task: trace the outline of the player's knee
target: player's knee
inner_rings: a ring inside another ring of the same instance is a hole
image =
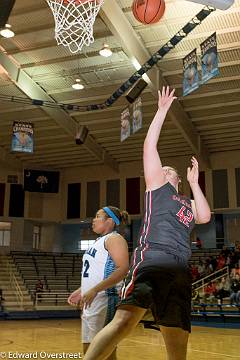
[[[136,313],[135,315],[135,312],[123,310],[118,310],[115,316],[114,320],[114,324],[117,329],[117,331],[123,332],[127,332],[131,330],[137,323],[138,321],[138,317]]]
[[[128,329],[126,328],[131,327],[131,323],[130,319],[132,319],[128,316],[122,316],[120,317],[120,316],[116,318],[118,319],[115,319],[114,324],[117,330],[117,331],[122,332],[122,331]]]

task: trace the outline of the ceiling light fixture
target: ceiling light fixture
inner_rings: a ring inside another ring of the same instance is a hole
[[[73,83],[72,88],[76,90],[80,90],[84,89],[84,84],[83,86],[80,82],[82,81],[80,79],[76,79],[74,85]]]
[[[6,24],[4,28],[0,30],[0,35],[5,38],[11,38],[15,36],[15,34],[11,29],[11,25],[7,24]]]
[[[108,44],[103,44],[103,48],[99,51],[99,54],[104,57],[109,57],[113,54],[112,53],[111,49],[110,49]]]

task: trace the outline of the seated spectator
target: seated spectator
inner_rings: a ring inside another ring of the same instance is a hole
[[[230,276],[233,278],[235,278],[236,274],[240,275],[240,269],[237,264],[236,264],[234,268],[232,268]]]
[[[237,258],[236,255],[234,251],[231,251],[229,255],[230,259],[229,269],[233,269],[238,261],[237,262]]]
[[[211,263],[211,259],[209,258],[207,258],[205,262],[205,276],[210,275],[213,271],[213,267]]]
[[[212,271],[213,272],[215,272],[217,267],[217,259],[215,257],[211,256],[209,258],[209,264],[211,265]]]
[[[199,275],[200,278],[204,276],[205,276],[205,266],[203,262],[201,261],[203,260],[200,260],[198,265],[197,267]]]
[[[200,300],[200,296],[198,291],[193,289],[192,290],[192,305],[197,304],[199,304]]]
[[[222,249],[220,254],[224,256],[226,259],[228,255],[229,257],[231,250],[226,247],[228,246],[224,246],[223,249]]]
[[[234,278],[233,277],[231,281],[230,292],[231,290],[230,297],[230,301],[231,305],[235,304],[239,305],[240,303],[240,278],[239,274],[236,274]]]
[[[199,276],[199,274],[197,266],[196,267],[195,263],[191,266],[192,280],[193,282],[197,280],[198,280]]]
[[[38,279],[38,280],[35,286],[35,302],[36,304],[36,300],[37,298],[40,303],[41,301],[41,294],[44,290],[44,285],[42,281],[43,280]]]
[[[215,295],[218,300],[218,301],[221,305],[223,303],[223,299],[230,296],[230,283],[229,278],[223,277],[222,277],[220,281],[217,283],[216,288],[216,293]]]
[[[204,299],[205,301],[209,301],[212,302],[215,298],[216,291],[216,287],[215,283],[211,282],[210,281],[204,289]]]
[[[229,268],[230,270],[231,267],[232,259],[230,254],[226,257],[225,266],[226,264]]]
[[[222,269],[225,265],[225,258],[224,256],[220,254],[218,257],[217,262],[217,270],[218,270]]]

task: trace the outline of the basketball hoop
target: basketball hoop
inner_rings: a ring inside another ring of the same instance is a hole
[[[64,46],[68,47],[71,53],[75,53],[81,50],[84,45],[88,46],[94,42],[93,31],[93,26],[97,15],[104,0],[46,0],[51,9],[54,16],[55,24],[55,38],[58,45],[61,44]]]

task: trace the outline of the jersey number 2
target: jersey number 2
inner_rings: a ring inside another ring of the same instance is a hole
[[[83,277],[89,277],[89,273],[88,272],[90,265],[88,260],[85,260],[84,265],[85,268],[83,272]]]

